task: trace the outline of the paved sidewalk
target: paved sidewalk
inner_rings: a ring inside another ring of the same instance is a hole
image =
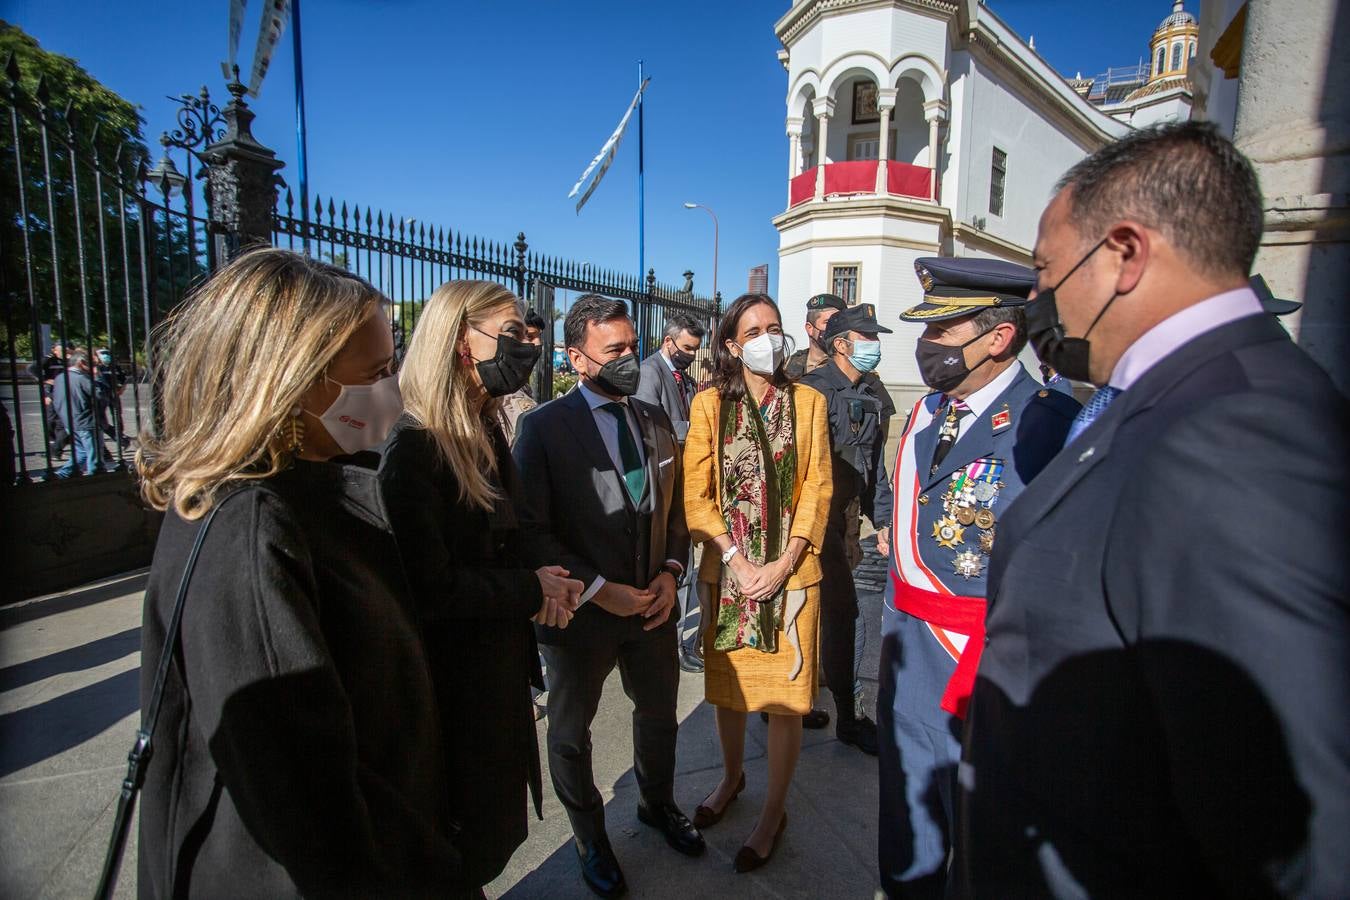
[[[101,866],[116,795],[138,719],[139,628],[144,574],[0,608],[0,860],[0,898],[88,897]],[[766,777],[766,725],[751,716],[746,751],[747,789],[720,823],[707,831],[708,853],[695,860],[678,855],[636,817],[637,787],[632,773],[631,708],[615,672],[608,681],[593,731],[596,784],[605,798],[608,831],[634,897],[873,898],[876,885],[877,761],[835,741],[832,728],[807,733],[788,805],[790,823],[775,858],[759,873],[737,875],[731,859],[755,823]],[[530,835],[501,877],[487,888],[490,897],[563,899],[592,897],[580,880],[565,813],[553,793],[545,769],[544,821],[532,820]],[[701,676],[681,673],[676,800],[689,815],[720,778],[720,758],[712,709],[703,701]],[[875,698],[883,563],[873,550],[857,572],[868,637],[862,668],[869,710]],[[135,838],[133,833],[117,896],[134,897]],[[834,713],[829,693],[822,688],[820,705]],[[545,727],[541,721],[538,735],[543,760]]]

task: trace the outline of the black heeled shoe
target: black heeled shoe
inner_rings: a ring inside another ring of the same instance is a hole
[[[696,807],[693,823],[696,828],[702,829],[715,824],[721,820],[729,807],[737,798],[746,787],[745,773],[742,771],[736,788],[733,794],[720,811],[716,811],[702,804]]]
[[[785,830],[787,822],[787,816],[785,811],[767,855],[761,858],[749,845],[743,845],[738,852],[734,860],[735,871],[739,873],[745,873],[753,871],[766,865],[774,854]]]

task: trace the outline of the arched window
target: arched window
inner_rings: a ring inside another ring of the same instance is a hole
[[[1154,75],[1163,75],[1165,59],[1165,47],[1159,46],[1157,50]]]
[[[1191,41],[1189,45],[1189,51],[1188,56],[1193,59],[1196,54],[1197,45],[1195,41]]]
[[[1178,42],[1172,47],[1171,71],[1180,71],[1182,64],[1182,56],[1184,48],[1184,43]]]

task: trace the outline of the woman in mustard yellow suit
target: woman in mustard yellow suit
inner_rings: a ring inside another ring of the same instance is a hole
[[[746,784],[742,768],[747,712],[768,712],[768,785],[759,821],[735,859],[736,871],[749,871],[767,863],[786,825],[785,799],[801,747],[801,716],[811,711],[817,687],[820,565],[817,557],[824,534],[831,493],[830,451],[826,400],[810,386],[791,384],[782,369],[786,356],[779,310],[766,294],[746,294],[737,299],[724,314],[714,343],[715,367],[711,386],[694,397],[684,459],[686,521],[693,541],[705,544],[698,586],[703,613],[706,699],[714,706],[724,761],[723,781],[696,811],[695,824],[702,829],[716,823]]]

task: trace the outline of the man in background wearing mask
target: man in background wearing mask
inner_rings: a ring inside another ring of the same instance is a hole
[[[535,408],[538,404],[528,382],[517,390],[501,398],[498,410],[498,420],[509,443],[514,443],[517,421],[523,414]],[[542,348],[544,330],[548,327],[541,315],[535,309],[527,309],[524,317],[525,327],[524,342]]]
[[[689,315],[676,313],[667,320],[661,347],[642,362],[640,382],[636,397],[664,409],[673,425],[677,438],[682,446],[688,432],[690,404],[697,389],[690,368],[706,334],[706,329]],[[687,581],[683,614],[678,624],[681,637],[680,664],[684,671],[698,673],[704,670],[699,646],[698,607],[695,579],[691,576]],[[697,572],[691,556],[686,567],[687,572]]]
[[[1066,394],[1044,388],[1028,374],[1016,357],[1028,341],[1023,306],[1035,280],[1031,269],[996,260],[921,258],[915,262],[925,301],[901,314],[901,320],[926,324],[916,350],[917,369],[932,392],[915,405],[900,441],[895,466],[895,518],[887,539],[889,570],[883,613],[878,712],[880,738],[879,868],[881,885],[889,897],[944,898],[952,843],[962,722],[983,640],[986,567],[1003,527],[997,523],[1031,477],[1059,450],[1079,404]]]
[[[552,784],[571,821],[584,881],[597,895],[614,898],[626,890],[625,878],[606,835],[604,802],[593,781],[590,726],[606,679],[617,664],[635,709],[633,720],[634,767],[640,792],[637,819],[659,830],[673,849],[690,856],[704,852],[704,839],[673,801],[679,668],[674,606],[689,547],[682,496],[681,450],[668,415],[660,408],[636,398],[640,376],[636,332],[625,303],[591,294],[578,297],[563,325],[567,354],[580,379],[577,388],[520,418],[513,454],[520,470],[527,563],[549,557],[586,585],[577,612],[566,630],[536,626],[549,674],[548,749]]]
[[[1036,353],[1065,377],[1099,387],[1072,425],[1067,445],[1003,518],[989,577],[988,639],[973,697],[962,766],[960,831],[954,867],[963,879],[962,896],[1350,897],[1350,675],[1350,565],[1345,550],[1345,513],[1350,504],[1350,406],[1326,374],[1263,308],[1247,281],[1262,241],[1263,195],[1250,162],[1209,123],[1193,121],[1136,130],[1072,167],[1040,219],[1034,257],[1040,276],[1026,319]],[[1335,279],[1334,266],[1314,267],[1309,277]]]
[[[820,340],[830,355],[825,364],[805,375],[801,382],[819,391],[828,402],[833,462],[833,490],[824,544],[821,549],[821,667],[836,706],[836,734],[839,740],[873,756],[878,752],[876,724],[857,708],[855,700],[856,668],[855,626],[860,614],[847,547],[848,513],[854,501],[879,530],[879,545],[892,516],[892,495],[883,460],[884,446],[882,400],[862,377],[875,370],[881,358],[878,334],[892,332],[876,323],[874,305],[862,304],[835,312],[825,324]]]

